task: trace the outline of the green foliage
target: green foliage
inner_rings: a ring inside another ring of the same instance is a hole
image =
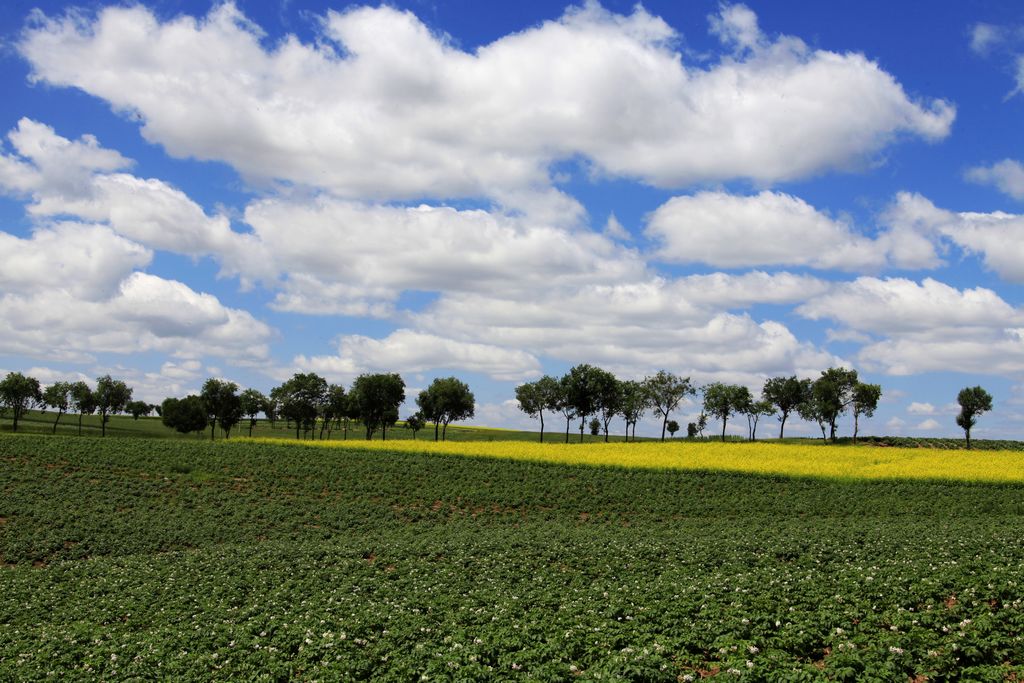
[[[662,417],[662,430],[661,439],[664,440],[665,433],[669,416],[686,396],[695,394],[696,392],[688,377],[683,378],[661,369],[657,374],[644,380],[643,384],[647,400],[647,405]]]
[[[271,398],[276,407],[276,412],[295,425],[297,439],[301,429],[306,435],[313,429],[327,394],[328,384],[324,378],[314,373],[295,373],[293,377],[271,391]]]
[[[133,390],[123,381],[113,379],[109,374],[97,379],[97,385],[94,395],[94,402],[101,419],[101,435],[106,436],[106,425],[111,415],[122,412],[132,397]]]
[[[164,425],[180,433],[185,434],[205,430],[209,419],[206,406],[201,398],[195,395],[191,395],[182,399],[168,398],[163,401],[161,408],[161,420]]]
[[[418,431],[424,428],[425,424],[425,421],[423,417],[420,413],[414,413],[405,420],[405,424],[406,428],[412,431],[413,439]]]
[[[435,424],[435,441],[438,440],[438,427],[441,427],[441,440],[446,440],[447,427],[452,422],[472,418],[475,411],[475,399],[473,394],[466,383],[454,377],[435,378],[428,387],[417,396],[416,402],[425,418]]]
[[[971,449],[970,431],[976,424],[978,415],[992,409],[993,404],[991,395],[986,390],[979,386],[963,388],[958,394],[957,400],[962,409],[956,418],[957,425],[964,429],[967,449]]]
[[[56,433],[57,426],[62,415],[68,410],[72,403],[72,383],[58,381],[50,385],[42,392],[41,399],[42,404],[57,411],[57,416],[55,419],[51,433]]]
[[[296,448],[260,443],[9,436],[0,439],[0,556],[0,679],[203,679],[436,680],[695,680],[714,671],[753,680],[1012,680],[1024,673],[1024,605],[1019,588],[1024,580],[1024,486],[938,482],[848,482],[730,474],[575,467],[446,456]]]
[[[882,389],[880,385],[857,382],[854,387],[852,397],[852,411],[854,416],[855,424],[853,439],[856,443],[859,429],[859,417],[862,415],[868,417],[873,416],[875,410],[876,410],[882,394]]]
[[[151,405],[144,401],[130,401],[125,405],[125,410],[136,420],[145,415],[149,415],[153,409]]]
[[[650,400],[643,382],[632,380],[620,381],[621,398],[619,412],[626,422],[626,436],[628,441],[629,431],[632,426],[634,440],[636,423],[641,419],[646,410],[650,408]]]
[[[592,418],[588,424],[589,429],[592,436],[598,436],[601,431],[601,421],[597,418]]]
[[[722,428],[721,439],[725,442],[725,437],[727,421],[731,414],[747,410],[753,403],[750,392],[746,387],[715,382],[705,386],[703,390],[704,397],[703,402],[704,411],[709,415],[722,420]]]
[[[377,373],[375,374],[363,374],[357,377],[352,386],[350,395],[353,411],[364,424],[366,428],[366,438],[371,439],[374,432],[380,428],[382,437],[386,439],[387,427],[394,424],[398,418],[398,408],[405,399],[405,383],[397,373]]]
[[[803,404],[807,404],[811,399],[811,379],[799,379],[795,376],[789,377],[776,377],[770,378],[766,381],[762,390],[762,397],[776,408],[779,414],[780,428],[779,439],[784,438],[785,423],[791,413],[797,410]]]
[[[667,430],[672,437],[679,431],[680,427],[679,423],[675,420],[669,420],[667,424]]]
[[[11,410],[13,421],[13,431],[17,431],[19,421],[24,413],[42,400],[42,394],[39,381],[33,377],[24,375],[19,372],[10,372],[0,383],[0,407]]]
[[[820,377],[812,383],[811,390],[816,412],[815,421],[829,425],[830,439],[834,442],[837,436],[836,430],[838,418],[846,411],[853,401],[854,390],[858,383],[858,375],[856,370],[843,368],[829,368],[821,373]]]
[[[243,414],[243,410],[238,392],[238,385],[232,382],[209,377],[204,383],[201,389],[200,397],[206,409],[210,430],[210,439],[214,439],[216,426],[220,425],[225,437],[229,438],[231,429],[240,421]]]
[[[249,419],[249,430],[248,434],[251,438],[253,429],[257,423],[257,418],[260,413],[266,414],[269,400],[266,396],[256,389],[248,388],[243,391],[239,397],[239,405],[241,410],[241,414]]]

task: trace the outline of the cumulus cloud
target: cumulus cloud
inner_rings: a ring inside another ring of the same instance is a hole
[[[915,428],[919,430],[929,431],[937,429],[941,426],[935,419],[929,418],[919,423]]]
[[[936,410],[933,404],[926,402],[911,402],[907,408],[908,413],[916,415],[934,415]]]
[[[996,46],[1004,42],[1007,38],[1007,31],[1005,27],[985,22],[978,22],[970,28],[970,46],[971,50],[980,55],[985,56]]]
[[[718,267],[733,268],[755,266],[804,266],[821,269],[862,270],[878,270],[886,267],[909,268],[932,268],[941,262],[932,239],[910,226],[897,226],[872,239],[859,234],[848,221],[832,218],[794,195],[768,191],[750,196],[735,195],[719,191],[705,191],[693,195],[674,197],[653,212],[646,227],[646,235],[659,244],[653,257],[664,262],[683,263],[699,262]]]
[[[296,357],[293,362],[295,366],[323,373],[328,376],[350,379],[361,372],[374,370],[416,373],[434,369],[456,369],[484,374],[499,380],[520,380],[539,375],[540,363],[533,355],[519,350],[488,344],[461,341],[401,328],[381,340],[359,335],[346,335],[339,339],[337,356]]]
[[[1015,199],[1024,200],[1024,166],[1018,161],[1011,159],[1005,159],[988,166],[979,166],[970,168],[965,175],[968,180],[983,184],[993,185],[1005,194]]]
[[[638,6],[630,15],[615,14],[594,3],[568,9],[562,17],[501,38],[472,52],[459,50],[410,13],[385,6],[326,13],[316,42],[305,44],[293,35],[266,47],[261,32],[229,1],[199,19],[183,16],[163,22],[142,6],[105,8],[90,20],[79,14],[51,18],[37,12],[18,45],[37,81],[81,89],[141,118],[143,135],[176,156],[226,161],[253,179],[277,179],[318,187],[349,198],[489,197],[512,207],[551,192],[550,165],[557,160],[584,158],[597,173],[634,178],[668,188],[700,181],[745,178],[768,184],[861,164],[903,134],[935,141],[949,135],[955,108],[941,99],[913,101],[892,76],[862,54],[813,50],[794,37],[766,38],[758,28],[755,14],[741,5],[725,6],[711,28],[736,54],[710,65],[688,65],[674,46],[678,36],[664,21]]]

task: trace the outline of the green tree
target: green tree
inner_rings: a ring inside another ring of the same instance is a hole
[[[662,417],[662,427],[661,440],[664,441],[669,416],[686,396],[696,394],[689,377],[683,378],[661,369],[655,376],[646,378],[644,383],[649,405],[656,413]]]
[[[761,392],[763,399],[771,403],[777,410],[779,414],[780,428],[779,439],[784,438],[784,429],[786,421],[792,412],[797,411],[798,407],[809,399],[811,380],[807,379],[799,379],[795,376],[788,377],[775,377],[767,379]]]
[[[125,410],[130,414],[131,414],[134,420],[138,420],[142,415],[149,415],[152,410],[152,406],[146,402],[137,400],[135,401],[131,401],[125,405]]]
[[[396,422],[398,409],[405,399],[405,383],[397,373],[377,373],[375,374],[363,374],[356,378],[351,388],[350,395],[359,418],[365,424],[367,441],[372,439],[373,433],[377,428],[381,429],[382,439],[386,440],[388,421],[393,417]]]
[[[92,414],[96,409],[96,398],[94,393],[85,381],[78,381],[71,385],[71,393],[73,404],[78,415],[78,434],[81,435],[82,431],[82,419],[85,414]]]
[[[38,379],[18,372],[10,372],[0,383],[0,406],[11,409],[13,416],[13,431],[17,431],[19,421],[25,412],[41,402],[43,397]]]
[[[675,419],[669,420],[666,427],[670,435],[670,437],[674,437],[675,433],[679,432],[680,427],[679,423]]]
[[[405,422],[406,428],[412,431],[413,440],[417,439],[415,434],[425,426],[425,421],[421,413],[417,412],[407,418]]]
[[[319,439],[323,440],[324,429],[327,428],[327,436],[330,440],[333,425],[339,425],[348,410],[349,399],[343,386],[329,383],[321,408],[321,417],[322,421]]]
[[[605,442],[609,441],[609,428],[611,420],[620,413],[623,400],[623,384],[611,372],[598,368],[594,376],[594,385],[596,400],[596,407],[601,423]]]
[[[249,424],[248,436],[251,437],[253,428],[257,425],[257,418],[258,414],[265,411],[269,399],[259,391],[252,388],[248,388],[239,395],[239,401],[242,415],[248,418]]]
[[[544,410],[557,411],[556,403],[559,392],[558,380],[553,377],[546,375],[535,381],[517,386],[515,390],[516,398],[519,403],[520,409],[530,417],[540,417],[540,441],[543,442],[545,425],[544,420]]]
[[[856,444],[859,430],[859,416],[872,417],[879,403],[882,393],[882,389],[880,385],[863,383],[858,382],[853,389],[852,404],[852,411],[854,418],[854,427],[853,440]]]
[[[131,399],[133,391],[124,381],[112,379],[111,375],[106,375],[97,379],[97,387],[94,393],[95,397],[96,409],[101,417],[101,436],[105,436],[105,427],[110,415],[122,412]]]
[[[958,394],[957,399],[961,409],[956,418],[956,424],[965,431],[966,445],[967,449],[971,449],[970,440],[970,432],[977,422],[977,418],[981,413],[992,410],[993,406],[992,396],[980,386],[963,388]]]
[[[839,417],[846,412],[853,400],[853,391],[858,382],[857,370],[842,368],[829,368],[821,373],[820,377],[812,383],[812,391],[820,416],[829,427],[829,438],[835,443],[837,436],[837,422]]]
[[[590,434],[593,436],[598,436],[601,431],[601,420],[595,417],[590,420],[589,425]]]
[[[206,407],[202,399],[196,395],[189,395],[182,399],[172,398],[165,399],[161,405],[161,420],[164,425],[182,434],[204,431],[209,421]]]
[[[620,381],[620,390],[621,396],[619,414],[624,418],[626,425],[626,441],[630,439],[630,427],[632,427],[634,442],[636,425],[650,405],[645,386],[642,382],[632,380]]]
[[[441,440],[446,440],[446,429],[450,422],[473,418],[475,410],[475,398],[466,383],[454,377],[435,378],[431,384],[418,395],[416,402],[423,414],[435,424],[435,442],[438,438],[438,426],[441,425]]]
[[[756,440],[756,430],[761,416],[769,416],[775,414],[775,406],[767,400],[762,399],[756,401],[750,400],[746,405],[742,407],[740,411],[747,417],[749,438],[752,441]]]
[[[229,438],[230,431],[241,419],[243,411],[236,383],[209,377],[201,388],[200,396],[206,408],[211,432],[211,441],[215,436],[215,427],[219,424],[224,432],[225,438]]]
[[[822,433],[822,438],[824,442],[827,438],[827,434],[826,430],[828,423],[825,412],[823,408],[817,392],[810,390],[803,402],[797,406],[797,412],[801,418],[807,421],[816,423],[819,427]]]
[[[722,424],[721,441],[725,441],[726,428],[728,419],[733,413],[740,411],[751,402],[750,392],[746,387],[715,382],[705,386],[703,390],[704,397],[703,402],[704,411],[708,414],[721,420]]]
[[[42,403],[51,408],[57,410],[57,416],[52,427],[52,433],[55,434],[60,418],[69,408],[72,402],[72,397],[71,395],[72,387],[71,383],[58,381],[47,387],[42,393]]]
[[[280,416],[296,425],[296,439],[300,439],[300,429],[306,436],[314,427],[327,393],[328,383],[324,378],[315,373],[295,373],[293,377],[271,391],[271,398],[276,402]]]
[[[562,378],[565,394],[565,398],[572,407],[574,415],[580,419],[580,442],[583,443],[584,427],[588,416],[594,415],[598,410],[598,403],[599,385],[602,381],[603,370],[588,364],[579,364],[569,369],[568,373]]]

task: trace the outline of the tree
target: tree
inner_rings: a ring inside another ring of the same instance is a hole
[[[196,395],[189,395],[182,399],[172,398],[165,399],[161,406],[161,419],[164,425],[183,434],[204,431],[209,421],[206,407],[202,399]]]
[[[809,391],[803,402],[797,406],[797,411],[800,417],[807,421],[816,423],[819,427],[822,433],[823,442],[826,438],[826,427],[828,423],[819,399],[817,393],[813,391]]]
[[[320,433],[320,439],[323,440],[323,432],[326,427],[329,440],[332,432],[332,425],[340,423],[348,410],[348,397],[343,386],[334,384],[329,384],[323,403],[321,405],[321,413],[322,423]]]
[[[558,410],[554,406],[557,401],[559,391],[558,380],[551,376],[546,375],[535,381],[517,386],[515,390],[517,400],[521,410],[530,417],[540,417],[540,442],[544,441],[544,410]]]
[[[257,415],[266,410],[269,399],[259,391],[253,388],[249,388],[240,393],[239,400],[242,415],[248,418],[249,422],[249,429],[248,436],[251,437],[253,428],[257,425]]]
[[[775,412],[775,406],[770,402],[764,399],[756,401],[750,401],[741,411],[746,415],[748,422],[749,439],[752,441],[756,440],[756,431],[760,417],[773,415]]]
[[[363,374],[357,377],[352,386],[350,394],[356,412],[366,427],[366,439],[370,440],[374,431],[380,427],[382,434],[382,439],[386,440],[386,431],[392,416],[396,422],[398,409],[405,399],[405,383],[397,373]]]
[[[708,385],[703,388],[704,397],[703,406],[706,413],[722,421],[722,431],[721,440],[725,442],[725,437],[727,421],[730,415],[743,409],[751,400],[750,392],[746,387],[715,382]]]
[[[780,429],[779,439],[783,439],[785,423],[790,414],[809,399],[811,380],[807,379],[799,379],[795,376],[788,377],[775,377],[767,379],[761,392],[763,399],[771,403],[779,412]]]
[[[405,422],[406,428],[412,431],[414,441],[416,438],[416,433],[425,426],[425,421],[421,414],[417,412],[407,418]]]
[[[324,402],[328,387],[327,381],[315,373],[295,373],[293,377],[271,391],[271,399],[276,402],[280,416],[296,424],[296,439],[300,439],[300,430],[307,434],[312,430],[320,413],[320,406]]]
[[[105,427],[110,415],[122,412],[127,404],[131,399],[133,391],[124,381],[112,379],[111,375],[106,375],[97,379],[97,387],[95,391],[95,398],[96,408],[101,418],[101,436],[105,436]]]
[[[674,437],[675,433],[679,432],[680,427],[679,423],[675,419],[669,420],[666,427],[670,435],[670,437]]]
[[[698,434],[698,427],[697,423],[693,422],[689,422],[687,425],[687,439],[694,439]]]
[[[558,382],[557,390],[552,397],[552,402],[550,406],[553,410],[560,412],[565,418],[566,422],[565,439],[565,443],[569,443],[569,430],[571,420],[576,417],[576,410],[569,397],[568,383],[567,376],[563,376]]]
[[[131,401],[126,404],[125,409],[129,414],[131,414],[134,420],[138,420],[142,415],[149,415],[152,410],[152,406],[146,402],[137,400],[135,401]]]
[[[580,364],[572,367],[562,380],[566,394],[565,398],[571,406],[576,417],[580,418],[580,442],[583,442],[583,432],[586,419],[598,411],[598,386],[602,381],[602,370],[588,364]]]
[[[78,415],[78,434],[81,435],[82,429],[82,417],[86,414],[92,414],[96,409],[95,394],[85,381],[78,381],[71,385],[71,393],[73,404]]]
[[[590,434],[593,436],[598,436],[601,431],[601,420],[595,417],[590,420],[589,425]]]
[[[992,410],[993,404],[992,396],[980,386],[963,388],[958,394],[957,399],[961,409],[956,418],[956,424],[964,429],[967,449],[970,449],[970,432],[977,422],[977,418],[981,413]]]
[[[661,369],[655,376],[646,378],[644,384],[650,407],[654,409],[655,413],[662,416],[663,420],[661,440],[664,441],[669,415],[687,395],[692,395],[696,393],[688,377],[682,378]]]
[[[853,389],[852,404],[852,410],[854,417],[854,429],[853,440],[856,444],[859,430],[859,416],[872,417],[878,405],[882,392],[881,386],[877,384],[868,384],[858,382]]]
[[[53,423],[52,432],[55,434],[60,418],[68,409],[72,401],[71,393],[72,387],[71,383],[58,381],[47,387],[42,393],[42,403],[49,407],[57,410],[57,417]]]
[[[611,372],[598,368],[594,376],[596,403],[596,407],[604,434],[604,441],[609,442],[609,426],[612,419],[620,412],[623,399],[623,392],[622,383]]]
[[[230,430],[240,421],[243,414],[240,398],[237,393],[238,385],[233,382],[210,378],[202,386],[200,396],[206,408],[211,432],[211,441],[215,436],[215,427],[219,424],[224,432],[225,438],[229,438]]]
[[[837,435],[836,425],[839,417],[848,409],[853,399],[853,391],[858,382],[857,370],[842,368],[829,368],[821,373],[820,377],[812,383],[812,391],[820,416],[830,429],[829,435],[831,440],[835,442]]]
[[[418,395],[416,401],[421,411],[426,417],[434,422],[435,428],[435,442],[438,438],[438,426],[441,425],[441,440],[446,440],[446,429],[449,423],[473,417],[475,410],[475,399],[467,384],[455,377],[446,378],[435,378],[429,386]]]
[[[626,422],[626,438],[628,442],[630,426],[632,427],[634,442],[636,424],[642,417],[645,411],[650,407],[649,398],[643,383],[635,380],[627,380],[619,383],[621,396],[619,412]]]
[[[38,379],[18,372],[10,372],[0,383],[0,405],[10,409],[13,414],[13,431],[17,431],[19,421],[26,411],[42,401],[42,393]]]

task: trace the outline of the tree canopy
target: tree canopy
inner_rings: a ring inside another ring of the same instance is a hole
[[[375,430],[380,429],[385,440],[387,427],[397,421],[398,409],[405,399],[405,382],[397,373],[360,374],[353,383],[350,393],[353,408],[366,427],[366,439],[371,439]]]
[[[17,372],[10,372],[0,383],[0,405],[13,412],[13,431],[17,431],[19,421],[26,411],[42,401],[42,394],[40,384],[36,378]]]
[[[970,449],[970,432],[977,422],[977,418],[981,413],[992,410],[993,404],[992,396],[980,386],[963,388],[958,394],[957,400],[961,408],[960,412],[956,418],[956,424],[964,430],[967,448]]]
[[[417,396],[416,402],[424,416],[435,424],[435,441],[438,440],[438,426],[441,425],[441,440],[446,440],[446,427],[453,421],[463,420],[473,417],[475,412],[475,398],[466,383],[454,377],[435,378],[430,385]]]
[[[123,381],[113,379],[109,374],[97,379],[97,387],[94,393],[96,408],[101,417],[101,436],[105,436],[105,429],[110,415],[122,412],[132,397],[133,390]]]

